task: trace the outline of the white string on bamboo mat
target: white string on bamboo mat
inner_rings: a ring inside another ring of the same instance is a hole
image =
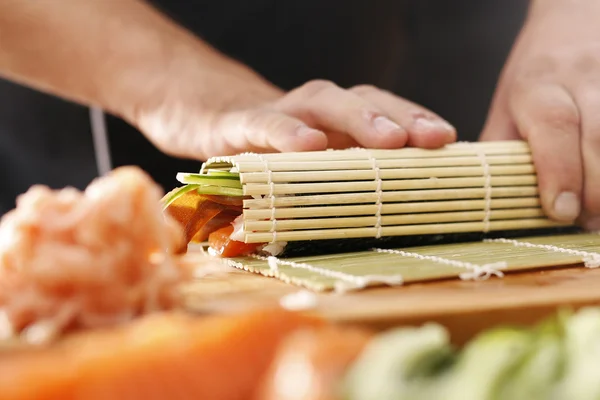
[[[375,174],[376,190],[376,197],[377,195],[376,204],[377,209],[375,214],[376,218],[375,229],[376,233],[375,236],[378,240],[382,235],[382,199],[383,195],[382,186],[382,181],[380,171],[377,160],[368,149],[361,149],[367,154],[368,158],[371,163],[372,168]]]
[[[401,275],[395,275],[391,276],[383,275],[354,275],[343,272],[314,266],[307,263],[298,263],[298,262],[282,260],[274,256],[267,257],[256,255],[252,255],[251,257],[258,260],[267,261],[271,271],[275,273],[279,272],[279,266],[284,265],[293,268],[303,269],[323,276],[339,280],[333,284],[335,292],[344,292],[348,290],[364,288],[370,283],[384,283],[390,285],[399,285],[403,284],[403,279]]]
[[[403,251],[401,250],[375,248],[371,250],[379,253],[383,253],[400,255],[404,257],[409,257],[421,260],[434,261],[432,262],[448,265],[459,268],[467,269],[470,271],[459,274],[460,279],[467,280],[480,280],[487,279],[494,275],[498,277],[502,277],[505,275],[499,270],[507,267],[507,262],[502,262],[490,263],[481,265],[455,260],[448,259],[436,256],[430,256],[417,253]]]
[[[489,233],[490,225],[492,194],[491,175],[490,170],[490,166],[487,159],[486,154],[484,149],[472,143],[469,143],[470,146],[475,152],[480,161],[483,170],[484,184],[485,197],[484,198],[485,206],[484,204],[483,232]]]
[[[275,243],[277,240],[277,225],[275,201],[276,197],[274,191],[275,193],[275,186],[272,175],[272,171],[269,166],[269,162],[263,156],[259,154],[254,154],[259,158],[263,164],[263,169],[267,174],[267,182],[269,189],[268,197],[270,200],[271,215],[270,219],[271,223],[271,227],[270,231],[273,235],[272,238],[271,243]]]
[[[579,256],[581,256],[585,267],[590,268],[596,268],[600,267],[600,253],[584,251],[558,247],[559,246],[540,244],[536,244],[524,241],[502,238],[498,238],[496,239],[484,239],[484,242],[493,243],[498,243],[511,244],[516,247],[537,248],[554,252]]]

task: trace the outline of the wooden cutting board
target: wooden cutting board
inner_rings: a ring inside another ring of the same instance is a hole
[[[312,311],[336,323],[365,325],[378,329],[383,329],[399,325],[413,325],[431,321],[443,324],[451,331],[455,343],[461,344],[483,329],[504,324],[530,325],[563,307],[577,308],[589,305],[600,305],[600,269],[591,269],[575,266],[570,268],[557,268],[533,272],[511,273],[502,278],[494,278],[484,281],[462,281],[457,279],[393,287],[373,288],[341,295],[332,293],[316,294],[318,301]],[[278,305],[283,296],[300,291],[300,287],[292,286],[275,279],[223,266],[219,273],[205,276],[184,288],[188,307],[195,311],[205,313],[240,311],[252,308]]]

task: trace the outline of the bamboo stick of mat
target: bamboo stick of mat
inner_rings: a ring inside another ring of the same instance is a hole
[[[433,158],[467,156],[473,156],[473,145],[478,149],[485,149],[485,155],[499,155],[531,154],[527,143],[523,141],[497,141],[495,142],[480,142],[474,143],[460,142],[448,145],[442,148],[435,149],[406,148],[389,150],[385,149],[368,149],[374,158],[381,160],[392,159],[397,159],[399,150],[403,159],[418,158]],[[323,161],[330,162],[344,160],[358,160],[356,152],[364,149],[348,149],[346,150],[333,150],[310,152],[261,154],[263,158],[270,161],[287,161],[291,160],[302,161]],[[211,168],[229,168],[233,157],[238,162],[250,165],[260,162],[253,153],[244,153],[236,156],[214,157],[207,161]]]
[[[238,171],[245,199],[243,212],[244,240],[248,243],[416,235],[450,233],[485,232],[503,230],[531,229],[566,226],[548,219],[543,212],[539,199],[536,171],[528,144],[522,141],[504,141],[500,142],[457,143],[435,150],[408,148],[393,150],[354,149],[295,153],[256,154],[248,153],[230,157],[211,158],[204,164],[201,174],[211,169]]]
[[[221,260],[226,264],[242,269],[276,278],[317,291],[342,290],[358,290],[371,286],[398,285],[452,278],[467,280],[479,280],[503,276],[511,272],[577,266],[591,268],[600,267],[600,235],[589,233],[521,237],[516,240],[497,239],[471,242],[430,245],[407,248],[384,248],[345,253],[336,253],[280,259],[270,259],[258,256],[244,257]]]

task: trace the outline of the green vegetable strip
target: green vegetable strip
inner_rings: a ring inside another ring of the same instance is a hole
[[[210,176],[218,176],[226,178],[239,180],[239,175],[240,174],[227,171],[217,170],[207,170],[207,175]],[[207,176],[204,174],[196,174],[194,175]]]
[[[243,197],[242,185],[239,179],[239,174],[226,171],[208,170],[207,174],[185,173],[177,173],[177,180],[185,185],[175,189],[165,195],[162,200],[163,205],[163,209],[167,207],[181,196],[190,191],[195,190],[200,194],[211,195],[235,197]]]
[[[189,184],[198,184],[204,186],[216,186],[220,187],[237,188],[241,190],[242,186],[238,176],[209,175],[186,173],[177,173],[177,180],[182,183]]]
[[[201,186],[197,188],[197,192],[201,194],[212,195],[222,196],[237,197],[243,197],[243,192],[241,188],[220,187],[218,186]]]
[[[515,327],[498,327],[485,330],[456,353],[450,345],[448,332],[440,325],[432,324],[411,328],[406,327],[393,329],[376,337],[363,351],[347,372],[342,382],[339,394],[345,400],[402,400],[406,399],[435,400],[600,400],[600,307],[587,307],[574,313],[564,310],[531,328]]]

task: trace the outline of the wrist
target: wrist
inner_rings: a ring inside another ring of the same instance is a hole
[[[223,107],[230,102],[242,102],[246,96],[239,94],[244,92],[254,93],[257,99],[278,97],[281,91],[272,85],[246,66],[227,57],[189,32],[158,14],[153,19],[134,32],[122,32],[114,37],[113,42],[120,42],[118,51],[114,53],[114,62],[108,61],[104,63],[107,69],[108,84],[101,86],[103,103],[110,112],[129,118],[134,118],[138,110],[152,108],[172,98],[184,98],[191,101],[198,106],[198,112],[207,112],[215,108]]]
[[[137,109],[152,101],[159,101],[178,92],[192,91],[208,105],[218,102],[219,97],[227,96],[235,87],[221,90],[216,83],[234,81],[219,76],[231,75],[246,84],[254,83],[260,92],[275,92],[274,88],[246,68],[225,57],[141,0],[106,1],[102,0],[62,0],[50,8],[45,2],[0,2],[0,75],[26,85],[79,103],[101,107],[109,112],[130,120],[134,117]]]
[[[221,54],[196,38],[181,40],[174,44],[167,44],[153,63],[149,66],[140,65],[139,68],[145,72],[136,75],[135,88],[128,85],[126,75],[120,78],[120,86],[130,93],[120,100],[117,113],[134,124],[138,124],[141,119],[153,115],[167,116],[185,109],[187,113],[194,112],[194,118],[208,121],[216,114],[226,111],[233,111],[264,104],[275,100],[283,96],[283,91],[276,87],[249,68]]]

